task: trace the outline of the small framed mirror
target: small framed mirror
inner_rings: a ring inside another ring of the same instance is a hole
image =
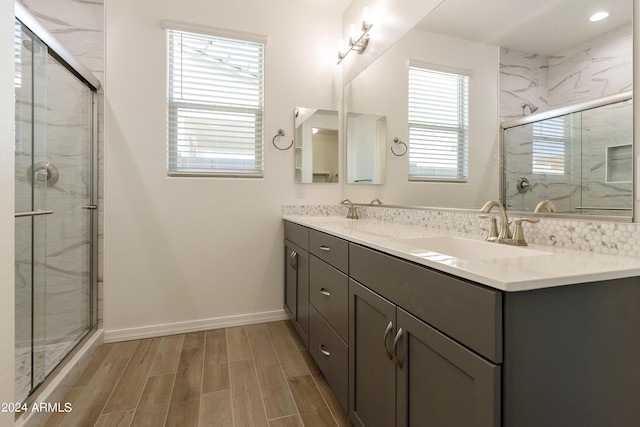
[[[337,111],[298,107],[294,110],[295,142],[295,179],[297,183],[337,183],[339,179],[339,140],[338,127],[339,123]]]
[[[363,114],[350,112],[347,115],[346,134],[346,164],[347,184],[384,184],[384,177],[386,153],[386,138],[387,132],[386,115]]]

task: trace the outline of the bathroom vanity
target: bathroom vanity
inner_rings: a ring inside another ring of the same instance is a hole
[[[633,426],[640,420],[640,294],[640,260],[549,247],[511,248],[504,245],[435,234],[422,228],[332,217],[307,217],[285,216],[286,278],[285,306],[314,359],[356,426],[387,426],[398,425],[538,427],[543,426]],[[291,263],[291,247],[298,255],[298,262]]]

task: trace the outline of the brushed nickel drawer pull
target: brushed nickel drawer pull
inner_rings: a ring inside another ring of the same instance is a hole
[[[330,352],[327,351],[323,348],[325,347],[324,344],[320,344],[322,345],[319,345],[319,349],[322,354],[327,357],[329,357],[331,355]]]
[[[395,362],[397,364],[398,368],[402,369],[402,362],[398,359],[397,350],[397,345],[403,334],[403,332],[402,328],[399,328],[393,343],[393,350]]]
[[[297,252],[293,251],[292,251],[289,257],[289,262],[291,266],[293,269],[297,269]]]
[[[320,291],[320,293],[326,296],[331,296],[331,295],[330,291],[325,288],[321,288]]]
[[[387,344],[388,336],[391,331],[393,327],[392,321],[390,321],[385,330],[384,336],[383,339],[383,343],[384,351],[389,360],[393,360],[393,356],[392,355],[389,351],[387,347]]]
[[[320,249],[323,251],[329,252],[331,249],[332,248],[322,245],[321,244]]]

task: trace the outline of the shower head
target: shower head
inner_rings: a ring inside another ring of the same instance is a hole
[[[528,107],[530,111],[531,114],[537,111],[538,109],[538,107],[530,103],[522,103],[521,106],[523,110],[523,117],[525,114],[525,108]]]

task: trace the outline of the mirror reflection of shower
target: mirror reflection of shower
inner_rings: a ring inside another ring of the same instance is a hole
[[[525,116],[525,109],[528,107],[531,115],[532,114],[535,113],[538,109],[538,107],[531,103],[527,103],[522,103],[521,106],[523,111],[522,112],[522,116]]]

